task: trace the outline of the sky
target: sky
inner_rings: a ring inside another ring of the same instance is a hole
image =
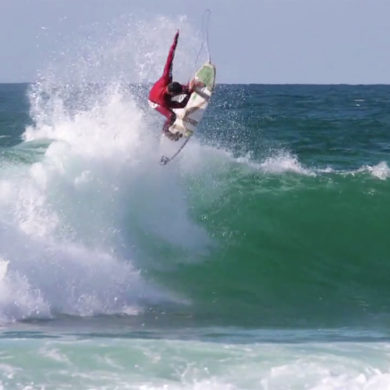
[[[45,67],[62,47],[96,26],[111,23],[127,14],[146,20],[161,15],[170,18],[186,16],[193,27],[200,31],[203,12],[207,8],[212,11],[209,29],[210,49],[213,61],[217,67],[218,83],[254,83],[375,84],[379,83],[390,84],[390,0],[168,0],[0,0],[0,82],[31,82],[36,80],[39,70]]]

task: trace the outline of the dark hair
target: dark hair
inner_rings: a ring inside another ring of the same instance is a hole
[[[182,85],[180,83],[176,82],[172,82],[168,84],[168,92],[171,93],[176,94],[180,94],[182,91]]]

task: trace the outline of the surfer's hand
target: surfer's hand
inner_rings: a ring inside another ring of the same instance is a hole
[[[197,87],[201,88],[205,86],[205,85],[202,81],[196,80],[192,80],[190,84],[190,91],[193,92]]]

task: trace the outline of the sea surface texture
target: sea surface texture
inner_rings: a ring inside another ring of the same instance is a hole
[[[163,119],[147,105],[148,85],[145,77],[130,85],[109,76],[98,83],[81,78],[48,73],[35,84],[0,84],[0,389],[266,389],[366,389],[390,389],[390,86],[296,85],[218,85],[200,127],[181,154],[166,166],[160,166],[160,135]]]

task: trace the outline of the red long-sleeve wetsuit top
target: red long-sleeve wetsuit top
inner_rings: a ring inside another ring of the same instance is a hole
[[[172,96],[167,93],[167,88],[168,84],[172,82],[172,67],[175,51],[177,44],[179,33],[178,31],[175,35],[174,40],[170,48],[162,76],[153,86],[149,94],[149,100],[158,105],[155,109],[165,116],[168,120],[172,120],[175,115],[171,109],[181,108],[185,107],[189,97],[190,92],[188,86],[183,85],[183,90],[181,94],[186,94],[187,96],[183,101],[179,102],[172,100]]]

